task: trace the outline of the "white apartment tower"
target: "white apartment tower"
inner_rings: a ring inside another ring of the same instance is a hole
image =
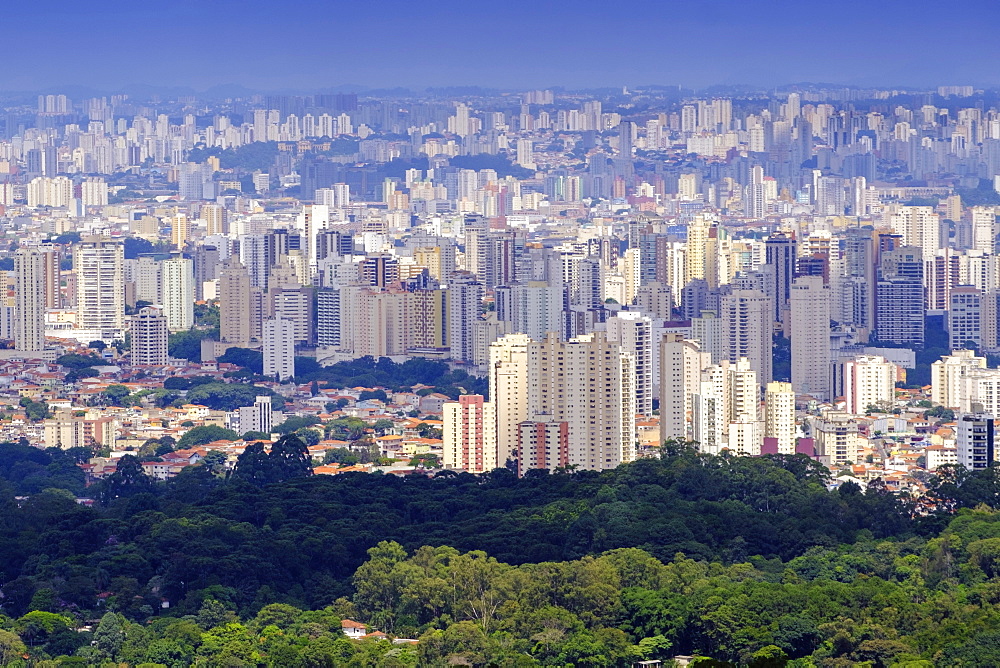
[[[612,469],[635,458],[635,375],[633,358],[616,343],[608,340],[602,331],[563,342],[552,332],[543,340],[528,344],[528,390],[529,422],[549,416],[568,425],[568,464],[580,469],[597,470]]]
[[[996,459],[996,422],[992,413],[962,413],[957,416],[957,429],[956,440],[958,463],[969,470],[982,470],[988,468]]]
[[[692,397],[700,391],[701,371],[712,364],[711,353],[702,351],[697,342],[684,339],[681,334],[665,333],[660,343],[660,420],[661,440],[674,439],[686,440],[692,437],[691,427]]]
[[[725,356],[733,363],[744,357],[750,361],[751,368],[757,372],[758,382],[765,384],[772,380],[772,350],[773,304],[771,298],[759,290],[735,290],[722,297],[720,318],[728,335],[724,341]]]
[[[893,402],[895,395],[896,366],[882,357],[863,355],[841,362],[842,391],[845,401],[846,413],[855,414],[863,413],[870,406],[876,406],[883,402]]]
[[[645,416],[652,416],[653,404],[653,396],[654,376],[654,360],[652,319],[635,311],[621,311],[613,318],[607,319],[606,328],[608,339],[619,344],[625,352],[629,353],[634,359],[636,381],[635,389],[636,413]]]
[[[528,397],[528,347],[532,340],[525,334],[509,334],[492,343],[489,348],[489,367],[488,372],[490,400],[495,404],[495,438],[498,452],[497,457],[498,465],[503,466],[507,460],[516,457],[519,424],[529,418]]]
[[[263,324],[263,375],[276,377],[280,381],[284,381],[294,376],[295,329],[291,321],[280,318],[267,318]]]
[[[168,363],[168,339],[169,333],[167,319],[159,308],[153,307],[145,307],[132,317],[131,339],[132,339],[130,356],[132,365],[140,365],[163,366]]]
[[[167,319],[168,327],[171,332],[186,331],[191,329],[194,325],[194,286],[193,263],[191,259],[184,258],[178,254],[161,263],[161,295],[163,307],[163,313]]]
[[[120,241],[95,236],[85,238],[76,245],[73,263],[77,286],[78,329],[99,330],[104,338],[116,338],[124,327],[125,288],[124,283],[124,250]]]
[[[963,379],[972,371],[976,369],[986,369],[986,358],[976,356],[974,351],[968,350],[953,350],[951,354],[943,357],[931,365],[931,399],[933,403],[949,408],[956,409],[960,406],[963,389]]]

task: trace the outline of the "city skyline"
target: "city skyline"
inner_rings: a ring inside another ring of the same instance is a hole
[[[59,0],[47,0],[42,19],[35,4],[7,7],[8,24],[20,27],[8,35],[7,63],[0,77],[0,91],[40,91],[73,85],[112,91],[139,84],[204,90],[232,84],[262,91],[319,89],[340,86],[376,88],[470,85],[505,88],[676,85],[700,88],[712,85],[773,86],[805,81],[865,86],[997,85],[1000,78],[989,66],[1000,53],[990,34],[1000,16],[996,3],[977,1],[965,5],[963,12],[938,12],[929,27],[925,17],[937,7],[925,2],[840,3],[837,12],[785,1],[749,5],[728,0],[706,3],[637,3],[611,12],[594,2],[577,3],[572,10],[516,2],[499,9],[468,7],[455,2],[436,3],[433,8],[394,1],[380,4],[378,16],[367,5],[296,0],[275,17],[273,5],[257,1],[201,4],[186,0],[137,4],[113,0],[97,8]],[[816,41],[819,34],[831,35],[827,42]],[[936,47],[948,58],[932,57]]]

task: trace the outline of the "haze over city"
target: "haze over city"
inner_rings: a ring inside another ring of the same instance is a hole
[[[164,0],[141,2],[118,0],[96,3],[56,0],[44,3],[44,13],[33,3],[14,2],[5,7],[5,22],[18,28],[7,33],[0,90],[36,90],[73,85],[114,92],[129,84],[205,89],[231,83],[262,91],[311,90],[346,84],[371,88],[470,85],[507,88],[567,86],[575,88],[668,85],[702,88],[714,84],[771,86],[799,82],[892,86],[929,86],[959,80],[976,85],[1000,84],[995,64],[1000,54],[993,32],[1000,10],[996,2],[973,0],[953,10],[928,0],[914,2],[849,0],[831,5],[783,0],[746,2],[729,0],[609,3],[586,0],[568,5],[517,0],[499,5],[444,0],[428,4],[396,0],[374,3],[299,0],[295,2]]]

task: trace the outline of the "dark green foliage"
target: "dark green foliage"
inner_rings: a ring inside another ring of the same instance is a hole
[[[105,362],[98,357],[91,355],[67,354],[57,358],[56,363],[68,369],[81,369],[90,367],[103,365]]]
[[[487,384],[483,378],[472,376],[461,370],[449,371],[447,363],[417,358],[398,364],[387,358],[375,359],[369,356],[320,368],[312,358],[296,358],[296,377],[299,382],[321,381],[330,388],[367,387],[406,390],[417,384],[434,386],[436,390],[455,398],[460,394],[459,388],[470,394],[487,394]],[[379,398],[383,395],[374,395]]]
[[[100,482],[100,498],[103,504],[108,504],[117,499],[131,497],[141,494],[153,492],[153,480],[143,472],[141,463],[135,456],[127,454],[118,459],[116,471]]]
[[[235,432],[216,425],[204,425],[192,429],[183,435],[177,443],[177,449],[184,449],[213,442],[219,440],[237,440],[240,436]]]
[[[220,477],[222,461],[190,468],[166,483],[152,482],[131,455],[121,459],[117,472],[91,490],[106,506],[81,507],[58,481],[74,467],[78,454],[0,444],[0,578],[4,623],[18,638],[0,635],[0,656],[21,641],[35,657],[75,654],[83,662],[240,665],[329,665],[442,665],[463,660],[496,665],[628,665],[642,659],[697,653],[714,659],[712,665],[770,666],[801,659],[804,665],[912,665],[995,665],[999,614],[994,605],[1000,568],[1000,490],[1000,475],[944,468],[929,486],[940,511],[924,517],[879,484],[829,491],[827,470],[804,456],[740,457],[701,455],[677,443],[664,460],[642,460],[608,472],[541,474],[519,479],[505,469],[482,476],[449,473],[430,478],[368,475],[311,476],[305,444],[292,433],[274,444],[249,446],[228,481]],[[422,641],[408,658],[379,659],[394,646],[342,640],[336,631],[343,616]],[[73,631],[72,611],[99,621],[92,635]],[[349,451],[332,450],[328,461],[351,462]]]
[[[238,383],[208,382],[189,389],[186,398],[189,403],[203,405],[213,410],[232,411],[242,406],[249,406],[253,404],[257,396],[270,395],[273,399],[276,395],[272,391],[266,388]]]
[[[319,424],[320,420],[313,416],[304,417],[294,416],[290,416],[283,422],[273,429],[276,433],[287,434],[294,432],[306,427]]]
[[[212,339],[218,337],[218,327],[211,329],[195,329],[170,334],[168,340],[168,351],[170,356],[179,359],[187,359],[194,362],[201,362],[201,341],[205,339]]]
[[[263,355],[260,351],[256,351],[244,348],[234,347],[228,349],[225,353],[217,358],[217,362],[234,364],[247,369],[258,375],[263,373]]]
[[[265,445],[261,441],[249,444],[238,459],[232,474],[233,480],[246,482],[258,486],[312,476],[311,460],[305,443],[294,434],[287,434],[271,444],[269,453],[265,452]]]

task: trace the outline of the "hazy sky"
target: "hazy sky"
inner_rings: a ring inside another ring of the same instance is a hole
[[[473,0],[376,0],[364,3],[329,0],[43,0],[35,2],[15,0],[4,4],[0,90],[30,90],[76,84],[110,90],[129,84],[207,87],[232,82],[256,89],[314,89],[353,83],[371,87],[473,85],[519,88],[553,86],[585,87],[654,84],[697,86],[724,83],[776,84],[803,81],[882,85],[999,84],[1000,1],[985,0],[945,3],[929,0],[841,0],[830,2],[799,0],[671,0],[624,2],[518,0],[490,3]]]

